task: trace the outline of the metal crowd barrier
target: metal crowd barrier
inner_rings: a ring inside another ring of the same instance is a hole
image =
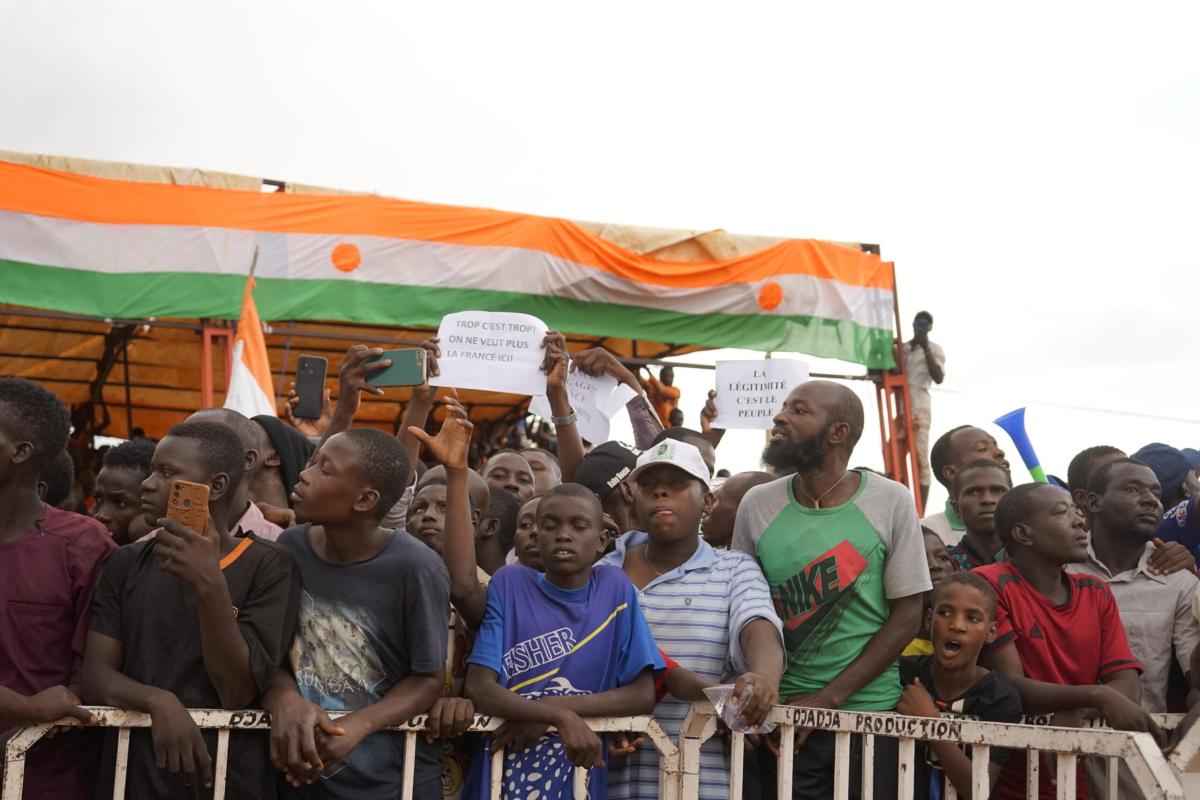
[[[269,732],[270,718],[268,712],[257,710],[236,711],[196,709],[189,712],[200,730],[218,730],[217,751],[213,766],[213,800],[224,800],[230,730]],[[651,716],[586,719],[589,726],[596,733],[643,732],[660,755],[660,796],[666,800],[682,800],[678,793],[679,752],[676,746]],[[27,751],[56,725],[79,726],[78,720],[71,719],[52,724],[46,724],[25,728],[13,734],[6,743],[4,781],[0,800],[21,800]],[[124,800],[130,735],[131,728],[148,728],[151,724],[150,715],[107,707],[89,707],[98,717],[98,726],[119,728],[117,744],[113,800]],[[421,715],[388,730],[405,733],[405,756],[402,800],[412,800],[414,788],[416,744],[418,736],[426,734],[427,715]],[[490,795],[493,800],[501,800],[504,751],[492,754]],[[490,732],[499,728],[505,720],[477,714],[469,731]],[[574,797],[581,800],[587,797],[585,768],[573,768]],[[330,713],[334,720],[343,714]]]
[[[937,719],[890,714],[775,706],[767,718],[780,729],[780,753],[777,772],[777,790],[779,798],[792,798],[794,743],[798,728],[835,732],[834,799],[848,799],[851,780],[850,757],[852,735],[862,735],[861,799],[872,800],[876,737],[898,738],[898,800],[914,800],[916,741],[948,741],[971,746],[972,798],[990,797],[989,759],[991,746],[1029,751],[1026,790],[1027,798],[1039,798],[1040,753],[1053,754],[1058,799],[1073,800],[1076,796],[1076,762],[1080,756],[1107,757],[1109,798],[1116,798],[1116,762],[1122,760],[1128,765],[1147,799],[1181,800],[1186,796],[1175,770],[1194,759],[1200,767],[1200,730],[1194,731],[1179,746],[1190,745],[1186,753],[1175,752],[1170,764],[1150,734],[1118,731],[1098,727],[1072,728],[982,722],[948,717]],[[710,703],[696,703],[685,720],[680,739],[683,770],[683,797],[698,797],[700,747],[718,731],[718,720]],[[744,771],[744,735],[734,732],[731,739],[730,799],[741,800]],[[953,786],[946,780],[944,797],[953,800],[958,796]],[[1159,715],[1159,724],[1176,722],[1179,715]]]
[[[1109,798],[1117,798],[1116,763],[1124,761],[1146,797],[1176,800],[1195,795],[1200,783],[1200,725],[1186,736],[1167,760],[1149,734],[1116,731],[1099,727],[1067,728],[1036,724],[999,724],[945,717],[936,719],[872,713],[775,706],[767,719],[779,726],[781,736],[777,784],[779,798],[792,796],[794,745],[797,729],[825,730],[835,733],[834,799],[845,800],[849,797],[851,736],[862,735],[862,799],[872,800],[875,741],[879,736],[898,739],[898,799],[911,800],[914,795],[916,741],[947,741],[970,746],[974,798],[990,796],[989,759],[991,746],[1028,750],[1027,797],[1037,798],[1041,754],[1053,757],[1058,799],[1076,798],[1076,764],[1079,757],[1106,757]],[[710,703],[695,703],[684,723],[677,746],[651,716],[586,719],[596,733],[643,732],[659,754],[659,797],[665,800],[689,800],[698,796],[701,746],[718,732],[718,719]],[[219,731],[214,767],[214,800],[224,799],[230,730],[269,732],[270,718],[265,711],[191,710],[198,727]],[[26,752],[54,726],[47,724],[17,730],[6,742],[4,782],[0,800],[21,800]],[[151,726],[148,714],[94,706],[101,727],[119,727],[113,799],[124,800],[130,729]],[[417,736],[424,735],[427,716],[423,715],[390,729],[406,735],[403,800],[412,800]],[[741,800],[744,771],[744,735],[734,732],[731,741],[730,799]],[[490,796],[495,800],[502,796],[503,752],[492,755]],[[470,731],[492,732],[504,724],[501,719],[477,715]],[[586,769],[574,768],[574,797],[586,798]],[[1180,715],[1156,715],[1156,721],[1166,730],[1178,724]],[[947,781],[945,798],[952,800],[958,795]],[[76,720],[63,720],[61,725],[79,725]],[[1031,722],[1045,723],[1047,718],[1030,718]],[[1193,791],[1185,793],[1181,780]]]

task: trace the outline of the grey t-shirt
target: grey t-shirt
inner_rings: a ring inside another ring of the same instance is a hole
[[[303,697],[327,710],[353,711],[377,703],[394,685],[412,673],[442,673],[446,659],[450,602],[449,578],[441,559],[422,543],[405,533],[394,533],[385,547],[369,560],[347,564],[331,563],[317,556],[309,540],[310,524],[286,530],[277,542],[292,553],[300,573],[302,590],[298,626],[288,659]],[[404,734],[383,732],[367,737],[342,765],[330,768],[317,783],[295,790],[288,787],[288,796],[342,800],[394,800],[402,795]],[[429,744],[419,736],[415,782],[416,798],[440,797],[441,766],[436,745]]]

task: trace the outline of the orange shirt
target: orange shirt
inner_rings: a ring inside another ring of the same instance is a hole
[[[663,425],[668,427],[670,411],[677,407],[680,397],[680,391],[677,387],[664,384],[657,377],[651,376],[647,379],[647,393],[650,401]]]

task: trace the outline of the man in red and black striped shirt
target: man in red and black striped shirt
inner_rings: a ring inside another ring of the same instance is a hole
[[[1115,599],[1106,583],[1091,576],[1067,574],[1065,565],[1086,560],[1088,539],[1082,518],[1067,491],[1048,484],[1029,484],[1016,487],[1002,497],[996,509],[996,527],[1010,560],[976,569],[997,591],[997,639],[982,651],[985,662],[1017,685],[1026,714],[1097,710],[1113,728],[1154,732],[1154,723],[1139,705],[1141,666],[1131,652]],[[1018,756],[1009,761],[1001,775],[997,795],[1002,798],[1025,798],[1026,759]],[[1049,771],[1041,771],[1040,796],[1055,797]],[[1081,759],[1077,779],[1078,797],[1088,797]]]

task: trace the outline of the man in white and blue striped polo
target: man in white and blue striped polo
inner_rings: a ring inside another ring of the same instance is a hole
[[[633,484],[639,529],[626,533],[602,562],[622,567],[639,591],[643,611],[659,647],[679,666],[669,672],[665,686],[670,693],[657,704],[654,715],[669,736],[676,739],[692,701],[705,699],[701,688],[736,679],[736,696],[750,695],[744,714],[750,724],[759,723],[778,698],[778,686],[784,665],[781,623],[773,607],[766,582],[754,558],[736,551],[718,552],[700,538],[700,518],[711,508],[710,474],[696,446],[668,439],[642,453],[628,479]],[[618,800],[647,800],[658,797],[658,757],[652,747],[644,743],[610,765],[609,799]],[[725,800],[729,791],[728,758],[718,737],[701,749],[700,800]]]

